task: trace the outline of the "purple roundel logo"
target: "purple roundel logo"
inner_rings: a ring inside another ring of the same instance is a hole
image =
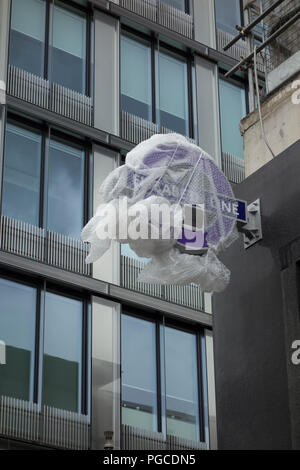
[[[157,145],[146,153],[143,159],[143,163],[140,168],[129,171],[127,186],[132,187],[136,193],[146,187],[145,198],[154,195],[166,198],[172,204],[180,204],[183,209],[184,220],[181,238],[177,241],[185,250],[203,251],[210,245],[217,246],[221,239],[225,241],[231,234],[240,215],[239,202],[235,200],[231,186],[224,174],[209,156],[198,147],[188,142],[174,140],[169,143]],[[151,174],[158,176],[151,180],[151,184],[147,188],[147,180]]]

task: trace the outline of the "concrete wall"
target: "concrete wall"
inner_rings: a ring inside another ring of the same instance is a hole
[[[262,105],[262,111],[265,133],[271,147],[275,155],[278,155],[300,138],[300,130],[299,126],[300,118],[300,104],[293,104],[292,99],[293,94],[298,91],[293,87],[294,79],[269,97]],[[241,121],[241,129],[244,140],[245,166],[246,176],[250,175],[273,158],[262,137],[258,111],[256,110]],[[300,78],[300,74],[295,80]],[[298,101],[299,99],[299,91],[298,93]]]
[[[261,198],[263,240],[245,251],[240,237],[222,256],[222,260],[231,271],[231,283],[223,293],[214,295],[214,320],[213,325],[215,352],[217,413],[218,421],[218,449],[300,449],[300,367],[291,363],[292,341],[300,339],[300,313],[299,304],[300,220],[299,211],[300,189],[300,140],[294,145],[253,174],[235,188],[236,196],[249,202]]]

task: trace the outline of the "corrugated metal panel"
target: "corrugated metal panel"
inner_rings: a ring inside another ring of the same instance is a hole
[[[125,450],[206,450],[207,446],[206,443],[184,439],[176,436],[167,435],[166,438],[162,433],[141,429],[127,425],[122,425],[122,449]]]
[[[14,398],[4,396],[0,396],[0,434],[10,437],[32,441],[38,441],[39,437],[39,414],[38,405],[36,404]]]
[[[125,256],[121,256],[121,271],[122,287],[140,292],[144,294],[159,298],[197,310],[204,310],[204,295],[198,286],[193,284],[185,286],[153,284],[143,283],[138,282],[138,275],[145,265],[142,261]]]
[[[162,433],[155,432],[141,429],[131,426],[127,425],[122,425],[122,450],[159,450],[166,449],[166,441]]]
[[[193,17],[184,12],[161,1],[157,0],[112,0],[113,2],[129,10],[154,22],[157,22],[165,27],[190,38],[193,38],[193,32],[194,26]]]
[[[115,2],[114,2],[127,9],[154,22],[156,22],[157,13],[157,9],[156,0],[119,0]]]
[[[245,178],[245,170],[244,161],[237,157],[233,155],[223,152],[222,155],[222,168],[226,176],[231,182],[238,183],[242,182]]]
[[[81,450],[88,449],[89,445],[89,421],[87,416],[66,410],[62,410],[47,406],[44,406],[41,415],[41,434],[40,438],[41,442],[51,446],[64,448],[65,449]]]
[[[124,111],[122,111],[121,122],[121,135],[124,139],[134,143],[138,143],[149,138],[153,135],[159,133],[159,129],[157,125],[149,121],[148,121]]]
[[[193,441],[175,436],[167,435],[167,443],[166,445],[168,450],[207,450],[207,446],[206,443],[201,442],[197,441]]]
[[[91,267],[85,263],[85,259],[88,253],[88,245],[79,240],[75,240],[69,237],[37,227],[21,221],[10,218],[6,216],[1,216],[0,221],[0,249],[5,251],[23,256],[61,268],[70,271],[85,275],[91,275]]]
[[[9,64],[8,77],[8,94],[38,106],[55,112],[78,122],[91,126],[93,118],[93,108],[91,98],[82,94],[69,89],[55,83],[50,86],[49,81]]]
[[[83,415],[65,410],[56,409],[52,407],[44,406],[40,412],[38,404],[10,397],[0,396],[0,434],[4,436],[66,449],[83,450],[89,448],[89,420],[88,416]]]
[[[158,1],[158,22],[165,27],[174,31],[184,36],[191,38],[193,38],[193,17],[182,11],[176,8],[166,4],[162,1]]]
[[[151,137],[152,135],[160,133],[165,134],[174,133],[175,131],[169,129],[164,127],[160,127],[156,124],[124,111],[122,111],[121,122],[121,137],[124,139],[137,144]],[[187,138],[192,144],[197,144],[195,140],[187,137]]]

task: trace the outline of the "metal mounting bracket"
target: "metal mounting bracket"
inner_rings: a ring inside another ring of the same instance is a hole
[[[261,209],[260,204],[260,199],[256,200],[247,206],[247,223],[241,224],[243,223],[238,223],[238,231],[243,234],[244,242],[244,248],[246,249],[252,246],[256,243],[262,239]]]

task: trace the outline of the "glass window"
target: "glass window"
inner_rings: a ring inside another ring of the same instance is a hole
[[[243,145],[243,139],[240,133],[239,125],[241,120],[246,114],[246,109],[245,102],[246,104],[245,90],[242,88],[230,82],[221,79],[219,82],[220,96],[221,133],[222,137],[222,151],[242,159],[244,158]]]
[[[85,94],[86,82],[85,74],[86,72],[86,18],[72,11],[65,8],[55,5],[53,16],[53,47],[50,46],[49,69],[49,75],[52,81],[63,86],[81,93]],[[51,35],[50,36],[50,45],[52,44]]]
[[[36,289],[25,285],[0,278],[0,339],[6,343],[6,364],[0,366],[0,395],[8,396],[29,401],[33,399],[34,356],[35,346],[36,296]]]
[[[51,140],[50,145],[47,140],[46,173],[48,172],[48,176],[46,175],[46,181],[48,184],[48,192],[45,196],[45,218],[44,223],[51,231],[75,238],[79,238],[81,230],[83,226],[84,208],[84,151],[57,141]]]
[[[180,10],[185,12],[186,10],[186,0],[162,0],[163,3],[167,4],[176,8]]]
[[[39,225],[40,193],[41,152],[41,135],[11,124],[8,124],[6,128],[5,155],[4,169],[3,192],[2,210],[4,215],[16,219],[35,225]]]
[[[232,34],[236,36],[237,32],[235,26],[241,24],[240,0],[215,0],[216,14],[216,22],[217,28]]]
[[[15,66],[39,76],[44,76],[44,70],[45,33],[46,13],[46,2],[43,0],[12,0],[11,21],[10,46],[10,54],[9,61],[11,65]]]
[[[151,53],[151,47],[145,42],[134,40],[127,36],[122,35],[121,40],[121,90],[122,110],[140,117],[152,122],[152,92]]]
[[[187,71],[187,64],[186,62],[175,57],[161,52],[159,55],[159,88],[160,110],[160,123],[162,127],[179,133],[185,135],[189,136],[189,117],[188,94]]]
[[[199,440],[199,415],[198,392],[197,353],[196,335],[191,333],[168,327],[160,331],[165,331],[165,335],[162,339],[162,358],[164,352],[165,374],[162,378],[162,382],[165,386],[166,427],[168,435],[173,435],[192,440]]]
[[[47,292],[45,302],[44,333],[43,375],[42,398],[42,403],[54,407],[71,411],[80,412],[81,408],[82,341],[83,306],[81,301],[65,297],[52,293]]]
[[[122,376],[122,423],[145,429],[157,431],[157,390],[156,367],[156,327],[155,323],[136,318],[126,315],[122,315]]]

